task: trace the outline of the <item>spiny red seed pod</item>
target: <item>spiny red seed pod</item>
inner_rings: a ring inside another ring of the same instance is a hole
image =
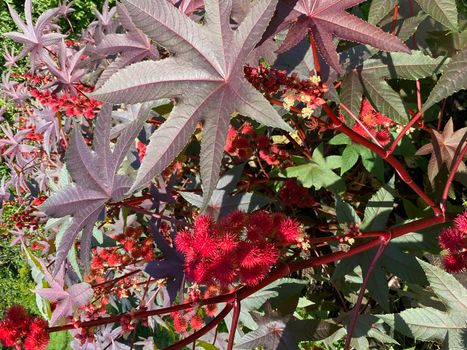
[[[457,229],[467,234],[467,211],[464,212],[456,217],[455,220],[455,225]]]
[[[234,212],[215,223],[212,218],[202,215],[197,218],[194,225],[194,230],[185,230],[180,232],[175,239],[176,248],[185,256],[185,271],[187,278],[201,284],[216,285],[220,288],[230,288],[237,284],[253,285],[265,277],[269,270],[279,259],[281,250],[289,245],[298,243],[301,233],[299,222],[288,218],[282,214],[271,214],[264,211],[259,211],[251,214]],[[261,269],[260,273],[254,277],[252,272],[246,271],[242,274],[242,269],[251,270],[255,268]],[[248,280],[242,280],[244,275]]]
[[[450,254],[444,257],[443,259],[443,263],[444,267],[448,272],[455,273],[460,272],[466,268],[467,258],[467,253],[463,253],[459,254]]]
[[[202,328],[204,324],[203,319],[198,315],[194,315],[190,320],[190,327],[194,330],[198,330]]]
[[[187,327],[188,325],[186,320],[181,313],[178,313],[178,312],[173,314],[173,318],[174,326],[175,330],[179,333],[184,333],[187,329]]]
[[[49,341],[49,336],[47,330],[47,321],[44,320],[38,317],[31,317],[21,305],[14,305],[6,310],[4,320],[0,321],[0,343],[6,346],[14,346],[20,350],[23,343],[26,350],[45,350]]]
[[[452,252],[456,252],[460,251],[466,247],[466,243],[467,233],[460,230],[455,227],[448,227],[442,231],[439,237],[439,243],[441,247],[448,250]]]

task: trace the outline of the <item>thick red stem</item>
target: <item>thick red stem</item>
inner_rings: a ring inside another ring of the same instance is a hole
[[[354,141],[368,148],[374,152],[393,167],[405,183],[430,206],[436,215],[442,215],[441,210],[437,207],[433,201],[413,180],[406,170],[399,161],[390,154],[388,152],[352,130],[342,123],[327,104],[323,104],[323,108],[333,123],[333,127],[350,137]]]
[[[380,244],[380,245],[369,266],[360,289],[358,297],[356,302],[352,311],[351,318],[349,324],[345,343],[344,350],[350,350],[350,344],[354,330],[356,325],[357,319],[360,313],[360,309],[365,292],[367,286],[370,278],[375,267],[386,247],[389,240],[386,240]]]
[[[241,304],[240,300],[236,299],[234,302],[234,310],[231,325],[228,343],[228,347],[227,350],[231,350],[233,349],[236,330],[239,318],[241,309]]]
[[[402,138],[413,125],[419,120],[422,115],[419,111],[410,121],[407,125],[404,126],[404,127],[390,146],[387,151],[388,154],[392,154],[397,146],[399,142]]]
[[[467,153],[467,143],[461,150],[451,168],[450,173],[445,185],[442,196],[441,200],[440,205],[441,210],[444,212],[446,208],[447,197],[448,197],[450,187],[453,181],[457,171],[460,165]]]
[[[315,41],[311,32],[310,30],[309,35],[310,40],[310,44],[312,51],[313,57],[313,61],[315,72],[317,76],[321,77],[321,69],[319,61],[319,58],[317,50]]]

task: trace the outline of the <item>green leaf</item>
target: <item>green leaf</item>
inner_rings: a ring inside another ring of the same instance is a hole
[[[353,145],[348,145],[344,150],[342,154],[342,156],[341,175],[343,174],[352,168],[357,162],[359,157],[359,153],[357,151],[355,146]]]
[[[431,92],[423,107],[423,111],[427,110],[436,103],[449,96],[463,89],[467,89],[467,47],[455,55],[445,68],[443,74]]]
[[[336,135],[329,141],[329,144],[334,145],[348,145],[352,144],[352,140],[346,135],[342,133],[340,133]]]
[[[397,331],[405,335],[418,340],[429,341],[439,341],[444,343],[444,348],[451,349],[465,349],[467,344],[465,338],[465,330],[467,326],[467,290],[452,276],[439,268],[432,265],[421,260],[417,259],[418,262],[423,269],[425,273],[431,289],[446,307],[447,312],[441,311],[432,307],[416,308],[405,310],[398,314],[379,315],[379,317]]]
[[[285,170],[285,173],[288,178],[295,177],[301,182],[303,186],[309,188],[314,186],[316,190],[323,188],[325,188],[331,191],[339,192],[345,190],[345,185],[343,181],[331,168],[327,161],[322,154],[322,146],[315,148],[313,153],[311,162],[301,165],[290,167]]]
[[[375,266],[370,277],[367,288],[370,294],[378,303],[384,310],[388,311],[390,310],[389,303],[389,289],[386,274],[382,266],[381,259]],[[362,269],[362,277],[366,276],[369,267],[374,256],[376,252],[376,248],[375,248],[357,255],[359,263]]]
[[[448,28],[453,31],[459,31],[458,20],[458,15],[457,8],[455,0],[416,0],[416,1],[422,9],[422,10],[428,14],[436,20]]]
[[[447,336],[448,330],[453,330],[462,331],[466,327],[465,320],[457,317],[455,318],[450,317],[445,313],[430,307],[425,308],[416,308],[405,310],[398,314],[380,315],[378,316],[397,331],[409,337],[419,340],[429,341],[442,340]],[[454,349],[452,346],[448,349]]]
[[[381,181],[384,181],[384,161],[378,156],[374,153],[363,147],[362,146],[362,150],[360,152],[361,158],[362,156],[362,161],[363,165],[367,171],[374,175],[374,176]]]
[[[391,244],[397,245],[401,250],[408,251],[415,254],[418,253],[426,253],[439,254],[440,248],[438,242],[438,235],[441,229],[439,225],[434,226],[419,232],[412,232],[402,236],[396,238],[391,241]]]
[[[405,281],[418,284],[419,285],[427,285],[427,280],[423,271],[423,270],[415,256],[414,256],[409,253],[402,252],[396,245],[390,243],[381,258],[381,263],[387,271],[395,275]]]
[[[393,10],[395,6],[398,2],[398,0],[373,0],[370,6],[368,18],[368,22],[372,24],[376,24],[380,22],[383,18],[387,16],[391,10]]]
[[[413,50],[411,54],[403,53],[389,53],[381,55],[378,59],[371,59],[366,61],[364,65],[364,70],[365,74],[371,74],[379,78],[403,79],[414,80],[431,76],[440,72],[449,60],[442,56],[434,58],[419,51]]]
[[[361,230],[382,230],[386,228],[386,224],[389,216],[393,209],[394,203],[394,177],[392,177],[390,181],[376,192],[370,199],[365,209],[363,222],[361,226]]]
[[[467,312],[467,291],[458,280],[448,273],[439,268],[432,265],[421,260],[419,261],[424,271],[432,289],[446,306],[451,314],[459,314],[465,316]]]
[[[372,103],[380,113],[386,115],[394,121],[405,125],[408,121],[408,116],[401,97],[387,83],[376,76],[362,72],[361,77],[366,94]]]
[[[382,320],[379,320],[377,316],[366,314],[368,315],[360,315],[357,319],[356,325],[354,333],[354,338],[364,338],[369,337],[379,341],[383,343],[392,344],[399,344],[396,340],[386,334],[387,333],[384,329]]]
[[[339,94],[340,100],[353,114],[357,119],[360,113],[363,91],[363,87],[358,72],[355,70],[351,70],[345,77],[342,83],[341,89]],[[354,119],[346,109],[341,108],[341,112],[345,119],[347,127],[351,127],[356,123]]]
[[[395,32],[398,37],[403,41],[407,40],[415,33],[419,26],[427,17],[427,15],[421,12],[415,16],[400,20],[396,21],[396,28]],[[392,20],[387,27],[383,27],[384,30],[391,30],[392,26]]]
[[[339,195],[336,194],[336,214],[339,224],[355,224],[359,225],[360,223],[360,219],[359,217],[352,206],[341,199]]]

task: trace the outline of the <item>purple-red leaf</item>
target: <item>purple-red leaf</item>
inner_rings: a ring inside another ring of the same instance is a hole
[[[135,24],[150,37],[175,55],[161,61],[137,63],[115,74],[99,89],[93,95],[101,100],[117,103],[134,103],[164,98],[175,98],[177,102],[168,119],[151,137],[147,153],[137,175],[135,182],[130,191],[140,188],[146,184],[156,175],[162,172],[182,150],[200,121],[204,121],[204,131],[201,148],[201,176],[203,181],[204,199],[206,204],[217,182],[230,119],[233,112],[239,112],[267,125],[289,130],[291,129],[280,117],[267,100],[244,79],[243,66],[260,39],[274,11],[277,0],[261,0],[256,2],[237,29],[233,31],[230,25],[232,1],[205,1],[206,14],[204,26],[198,25],[166,1],[160,0],[153,2],[138,0],[125,0],[124,3]]]
[[[267,30],[263,40],[285,29],[290,29],[278,52],[285,52],[297,44],[310,32],[324,60],[337,71],[341,72],[335,44],[333,40],[333,35],[346,40],[367,44],[385,51],[395,51],[410,52],[406,45],[395,36],[389,34],[361,19],[348,13],[346,9],[365,1],[363,0],[280,0],[276,14]]]
[[[432,129],[432,141],[422,147],[414,154],[419,155],[424,155],[431,154],[431,156],[428,167],[428,178],[433,183],[436,176],[444,163],[449,171],[458,152],[459,152],[458,148],[465,146],[467,141],[467,126],[454,132],[453,129],[453,122],[451,118],[447,123],[442,133]],[[467,168],[463,162],[461,161],[457,172],[466,172]]]
[[[42,210],[48,215],[54,217],[73,216],[71,224],[64,233],[58,248],[55,264],[55,271],[63,263],[79,232],[83,230],[81,237],[81,257],[86,266],[89,259],[92,229],[100,214],[105,208],[105,203],[110,200],[117,201],[121,199],[130,186],[130,181],[128,177],[123,175],[116,175],[119,166],[131,144],[127,140],[133,140],[141,128],[149,109],[141,106],[138,117],[122,134],[125,138],[119,137],[113,153],[110,149],[111,105],[104,105],[96,121],[94,140],[94,153],[87,147],[79,128],[75,125],[68,147],[66,155],[66,162],[67,168],[74,182],[52,196],[42,205]]]

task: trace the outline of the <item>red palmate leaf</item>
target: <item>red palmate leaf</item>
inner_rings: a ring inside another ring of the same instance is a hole
[[[150,1],[136,0],[125,0],[124,3],[134,23],[147,35],[175,55],[159,61],[146,61],[135,64],[114,74],[94,95],[100,100],[116,103],[134,103],[164,98],[175,98],[177,102],[168,119],[151,137],[145,157],[130,191],[141,188],[155,176],[163,171],[182,150],[200,121],[204,121],[203,138],[201,144],[201,175],[205,194],[203,198],[206,206],[217,183],[231,114],[237,112],[248,116],[266,125],[291,130],[269,103],[244,77],[243,67],[265,30],[273,13],[278,0],[263,0],[257,1],[237,29],[233,30],[230,24],[232,1],[205,1],[206,14],[205,25],[197,24],[165,0]]]
[[[297,44],[310,32],[324,60],[337,71],[341,72],[335,44],[333,40],[333,35],[346,40],[367,44],[385,51],[395,51],[410,52],[407,46],[395,36],[391,35],[353,15],[349,14],[346,9],[365,1],[363,0],[280,0],[274,17],[264,36],[263,40],[285,29],[289,29],[286,37],[278,51],[285,52]]]

